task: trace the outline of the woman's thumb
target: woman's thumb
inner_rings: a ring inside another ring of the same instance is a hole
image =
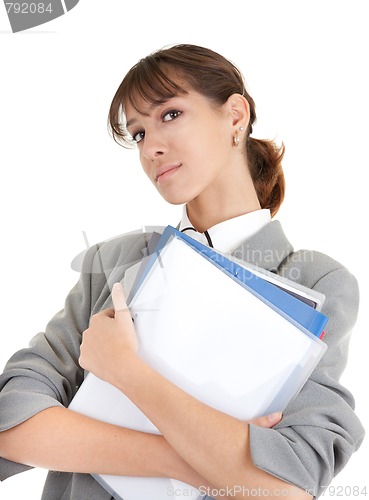
[[[123,287],[120,283],[116,283],[113,285],[112,292],[112,299],[114,308],[116,312],[124,310],[127,310],[127,307],[125,295]]]

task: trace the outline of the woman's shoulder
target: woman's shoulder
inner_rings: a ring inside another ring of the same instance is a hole
[[[281,274],[288,278],[301,283],[310,288],[315,288],[323,280],[328,280],[332,282],[348,283],[357,284],[357,280],[347,267],[334,258],[322,252],[316,250],[300,249],[291,252],[286,259],[282,262],[280,270]]]

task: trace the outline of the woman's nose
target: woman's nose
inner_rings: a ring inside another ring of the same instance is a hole
[[[163,155],[166,151],[166,147],[165,142],[159,134],[155,133],[150,133],[146,132],[144,137],[142,153],[144,157],[150,160],[154,160]]]

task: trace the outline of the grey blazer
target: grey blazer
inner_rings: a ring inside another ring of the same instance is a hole
[[[323,489],[345,465],[353,452],[359,448],[364,436],[364,430],[354,411],[354,400],[350,392],[339,384],[339,380],[347,361],[350,332],[356,320],[359,294],[356,279],[339,263],[323,254],[312,251],[294,251],[278,221],[273,221],[234,251],[233,256],[277,273],[325,294],[326,299],[323,311],[329,318],[324,340],[328,345],[327,352],[299,394],[286,409],[282,420],[273,430],[250,425],[250,442],[252,457],[256,466],[288,482],[308,490],[316,497],[323,493]],[[78,362],[81,334],[88,326],[91,315],[111,305],[110,289],[114,282],[122,281],[128,294],[132,285],[140,263],[146,252],[150,233],[130,233],[89,249],[83,260],[79,281],[66,298],[65,307],[49,322],[44,333],[40,333],[33,338],[29,347],[18,352],[9,360],[0,379],[0,432],[13,427],[44,409],[54,406],[68,406],[84,376]],[[111,498],[89,474],[49,472],[42,500],[107,500]],[[0,480],[28,469],[29,467],[0,458]]]

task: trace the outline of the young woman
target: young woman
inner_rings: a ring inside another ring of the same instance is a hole
[[[137,144],[143,170],[168,203],[185,205],[179,228],[219,250],[249,261],[326,294],[324,312],[329,318],[325,338],[328,350],[300,393],[283,413],[263,417],[251,422],[244,422],[213,409],[186,394],[154,371],[138,357],[135,330],[124,301],[124,293],[120,284],[114,287],[117,310],[112,309],[112,284],[122,283],[127,294],[137,264],[145,251],[150,234],[130,234],[91,248],[85,258],[80,280],[67,297],[65,307],[31,343],[30,347],[15,354],[9,361],[0,381],[0,478],[4,479],[31,466],[44,467],[56,472],[49,472],[42,499],[107,499],[112,498],[88,473],[177,478],[196,487],[208,488],[213,496],[244,498],[251,489],[261,497],[292,494],[302,499],[318,497],[361,443],[365,432],[354,411],[354,398],[339,382],[347,357],[349,337],[357,316],[358,292],[356,279],[339,263],[318,252],[294,251],[278,222],[271,220],[283,201],[284,179],[281,164],[284,150],[271,142],[252,138],[252,127],[256,118],[254,102],[245,88],[242,76],[235,66],[214,51],[191,45],[179,45],[155,53],[142,60],[128,72],[113,98],[109,116],[114,138],[124,144]],[[127,395],[161,431],[161,436],[153,435],[109,425],[66,409],[83,379],[84,369],[113,384]]]

